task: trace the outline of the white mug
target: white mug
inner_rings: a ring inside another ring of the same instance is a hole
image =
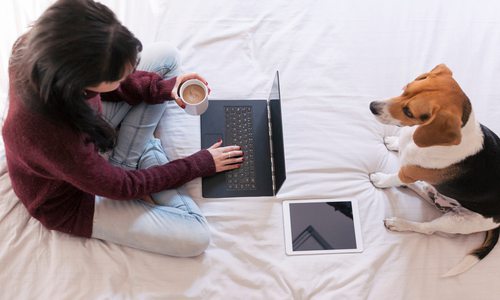
[[[208,89],[206,85],[201,81],[197,79],[191,79],[184,82],[181,86],[179,92],[179,96],[182,101],[185,105],[185,110],[187,114],[194,115],[201,115],[207,110],[208,106]]]

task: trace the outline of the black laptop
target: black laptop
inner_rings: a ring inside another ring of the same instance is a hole
[[[223,139],[224,146],[233,145],[241,146],[245,160],[239,169],[218,173],[213,176],[202,178],[202,196],[206,198],[241,197],[270,196],[277,195],[286,178],[281,107],[281,100],[279,80],[279,72],[276,73],[268,100],[211,100],[207,111],[201,115],[201,149],[211,147],[219,138]]]

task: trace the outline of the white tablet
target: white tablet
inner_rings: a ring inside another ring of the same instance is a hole
[[[283,202],[283,208],[285,239],[286,253],[290,255],[343,253],[360,252],[363,250],[357,201],[353,200],[294,200]]]

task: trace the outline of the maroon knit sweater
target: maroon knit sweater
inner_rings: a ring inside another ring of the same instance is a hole
[[[148,169],[128,171],[111,165],[97,152],[94,144],[85,142],[85,135],[74,131],[69,126],[65,127],[29,110],[17,95],[13,83],[11,71],[9,96],[10,100],[9,111],[2,130],[5,145],[8,169],[14,191],[33,217],[37,219],[47,228],[84,237],[91,237],[93,222],[95,195],[121,200],[134,199],[170,188],[175,188],[197,177],[215,174],[215,165],[211,154],[206,150],[202,150],[186,158],[176,160],[161,166],[152,167]],[[162,80],[157,74],[138,71],[129,76],[116,91],[100,94],[92,94],[92,98],[87,100],[94,107],[99,107],[101,99],[105,101],[125,101],[133,106],[142,100],[152,104],[171,99],[170,94],[176,79]]]

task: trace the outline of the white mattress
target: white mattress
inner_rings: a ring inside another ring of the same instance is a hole
[[[415,220],[431,220],[440,213],[406,189],[379,190],[373,187],[368,178],[370,172],[398,170],[397,156],[385,149],[382,137],[397,133],[397,128],[377,124],[368,108],[369,102],[398,95],[405,84],[439,63],[446,63],[454,72],[454,76],[471,99],[477,119],[500,134],[499,76],[500,72],[500,4],[495,1],[351,1],[232,1],[228,0],[142,1],[109,0],[104,2],[114,9],[121,20],[146,44],[166,40],[181,49],[185,71],[197,71],[208,79],[214,99],[266,98],[276,69],[281,73],[282,102],[287,179],[278,197],[218,199],[202,199],[200,179],[188,183],[188,189],[209,220],[213,238],[208,250],[198,258],[184,259],[156,255],[98,241],[75,238],[47,230],[30,217],[11,189],[3,154],[1,158],[0,197],[0,299],[48,298],[55,299],[393,299],[498,299],[500,288],[500,247],[496,247],[484,260],[463,275],[445,279],[439,277],[481,242],[484,234],[450,237],[388,232],[381,221],[387,216],[400,216]],[[365,251],[358,254],[287,256],[284,247],[282,201],[290,199],[353,199],[358,199]],[[200,148],[199,118],[186,115],[172,103],[157,131],[171,159],[186,156]],[[2,21],[1,52],[2,108],[6,100],[6,65],[11,44],[29,22],[35,19],[51,0],[4,1],[0,5],[6,16]]]

